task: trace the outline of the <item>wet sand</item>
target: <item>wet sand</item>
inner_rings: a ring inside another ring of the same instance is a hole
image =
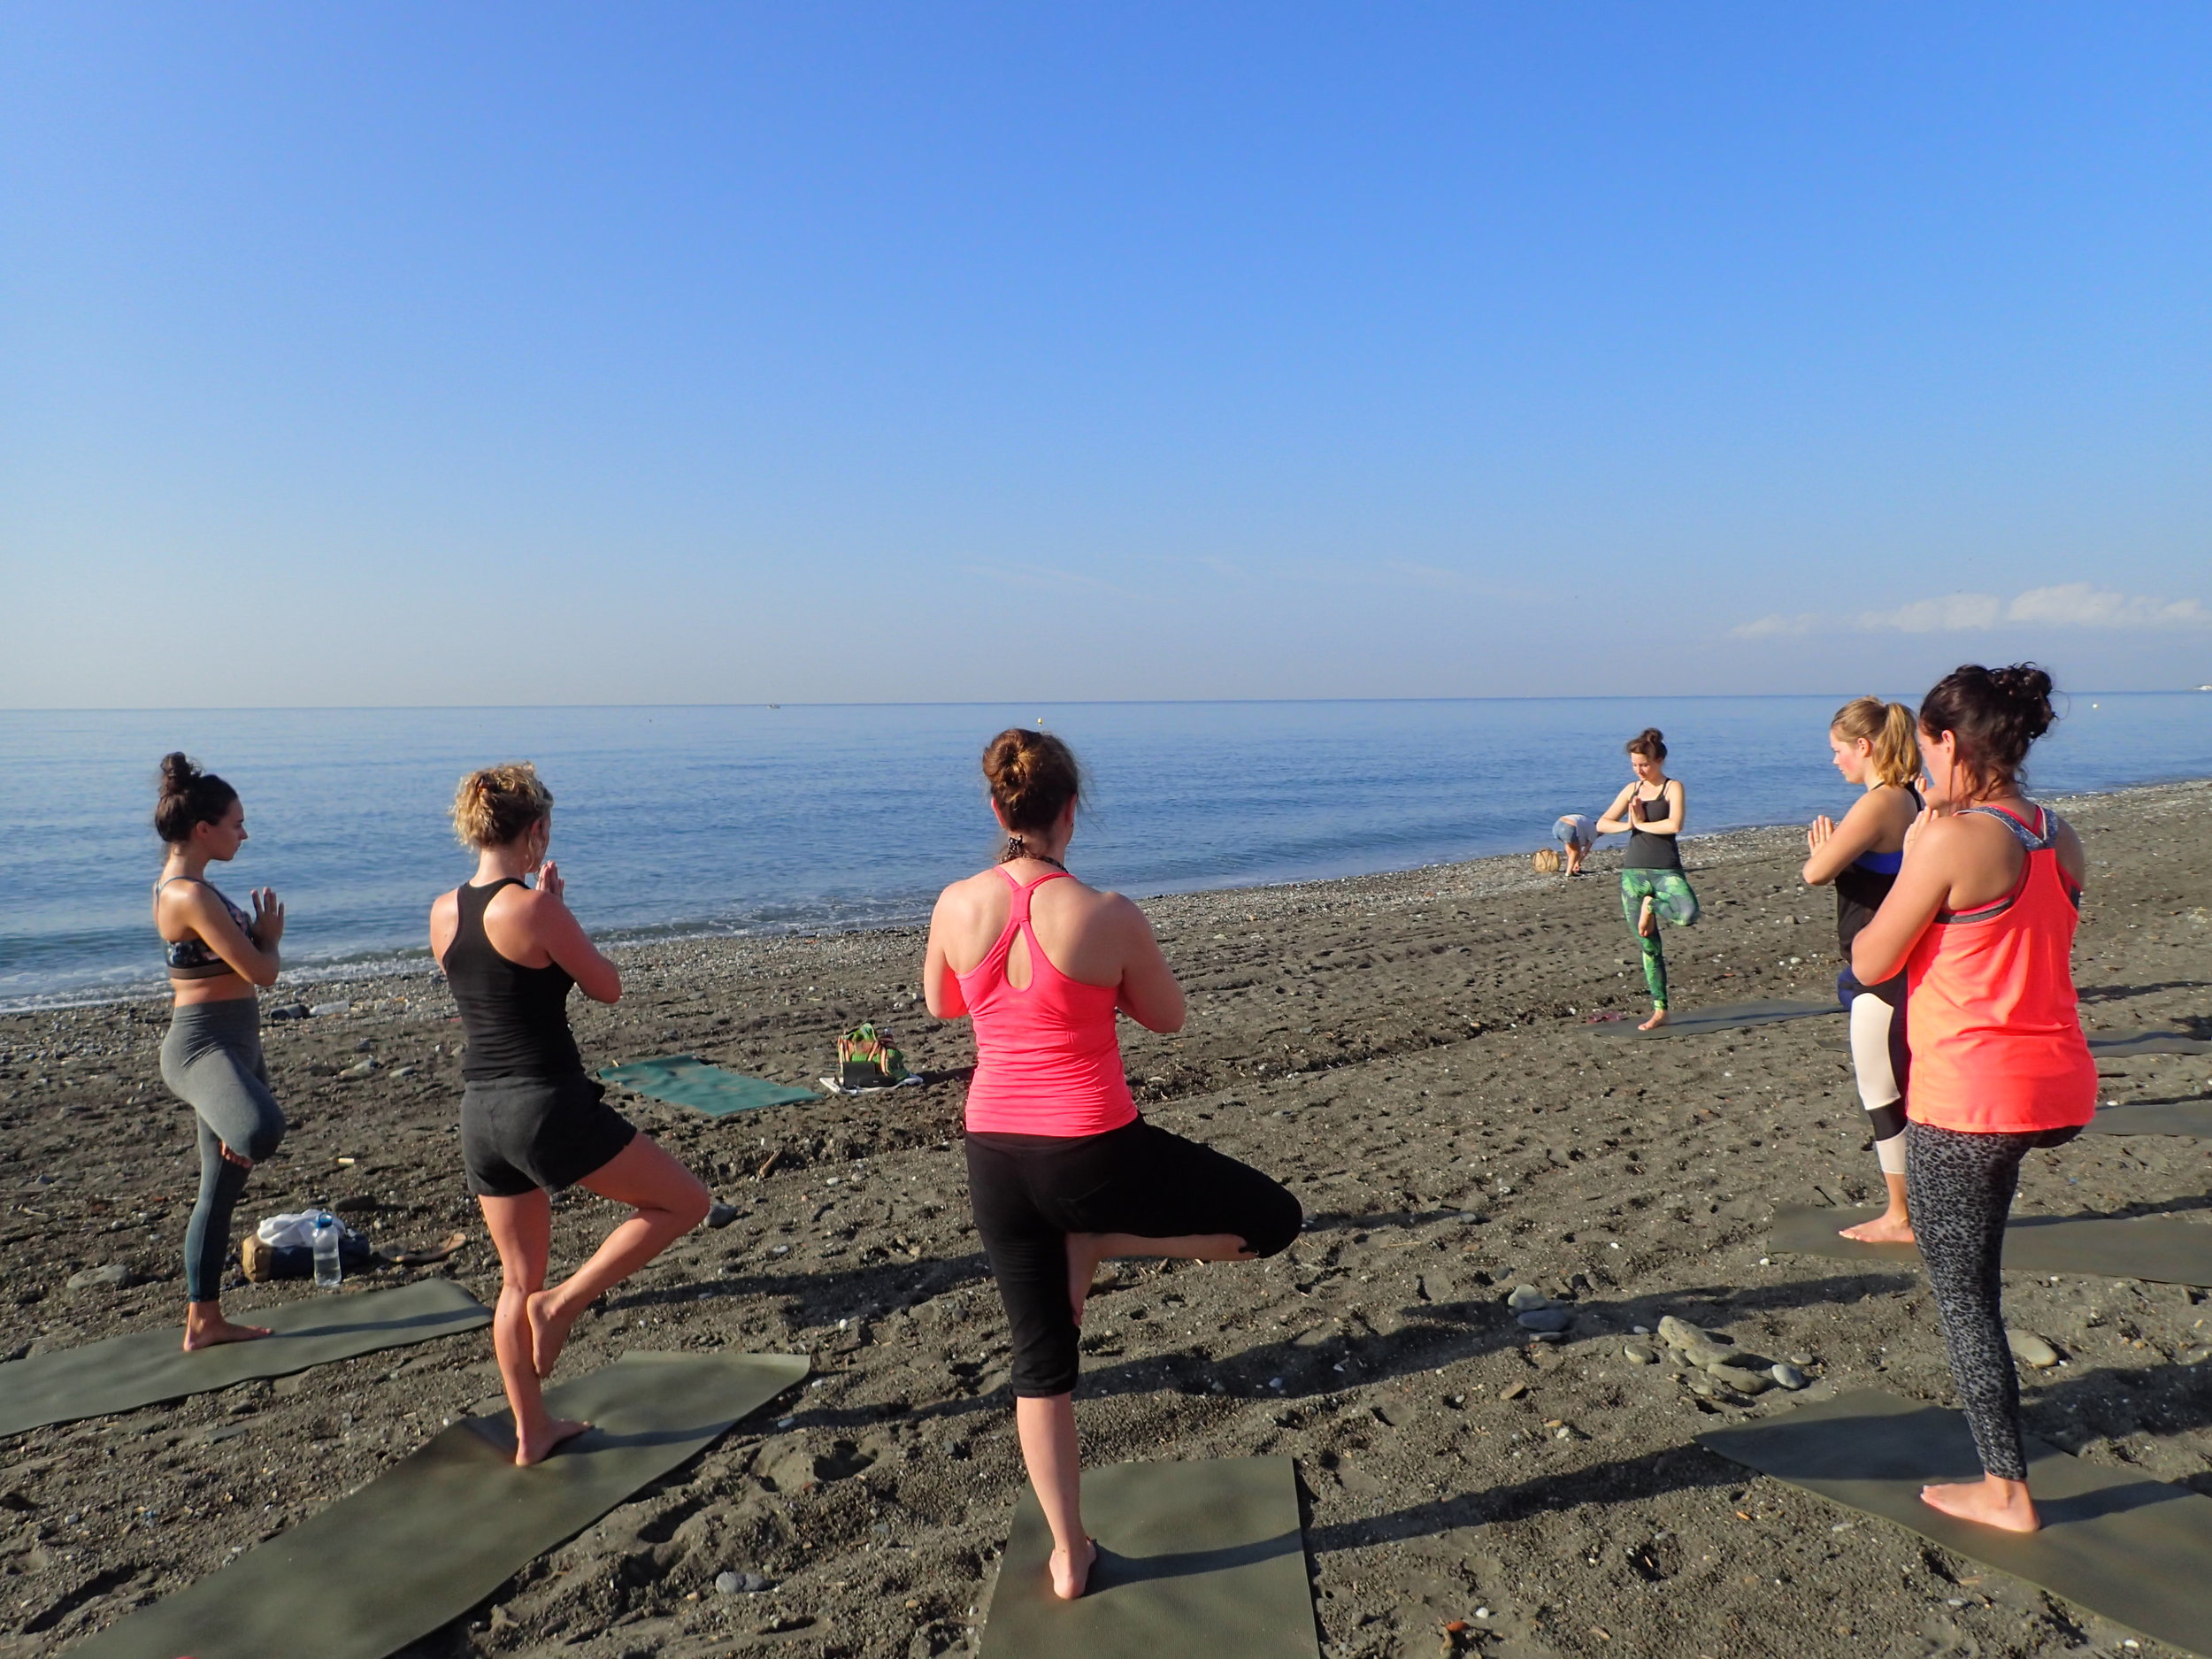
[[[1863,1384],[1948,1403],[1936,1315],[1917,1273],[1770,1256],[1763,1221],[1776,1202],[1858,1202],[1879,1193],[1838,1018],[1660,1043],[1604,1039],[1589,1017],[1646,1008],[1605,853],[1574,882],[1502,858],[1357,879],[1168,898],[1148,906],[1193,999],[1189,1028],[1172,1039],[1124,1029],[1129,1072],[1152,1118],[1270,1170],[1301,1195],[1310,1225],[1291,1252],[1263,1265],[1121,1265],[1091,1302],[1078,1414],[1093,1462],[1282,1453],[1297,1460],[1324,1651],[1340,1659],[1438,1655],[1448,1622],[1467,1621],[1463,1649],[1497,1655],[2054,1655],[2125,1634],[2011,1580],[1691,1448],[1704,1425],[1788,1409],[1789,1394],[1708,1399],[1624,1347],[1671,1312],[1805,1366],[1816,1394]],[[785,1082],[811,1083],[850,1023],[887,1022],[931,1087],[712,1120],[629,1096],[623,1109],[707,1177],[737,1218],[690,1238],[579,1323],[563,1376],[634,1348],[729,1347],[810,1354],[816,1381],[520,1575],[411,1654],[927,1658],[970,1648],[1021,1476],[1007,1396],[1005,1325],[969,1223],[957,1136],[969,1036],[920,1010],[918,930],[688,943],[623,951],[625,1001],[577,1017],[591,1064],[685,1051]],[[449,1419],[497,1402],[487,1333],[0,1442],[0,1655],[50,1655],[368,1481]],[[190,1116],[158,1082],[163,1002],[0,1017],[0,1356],[71,1346],[180,1315],[179,1244],[196,1174]],[[419,975],[319,990],[349,1012],[266,1025],[270,1067],[292,1132],[250,1186],[242,1217],[330,1202],[379,1243],[420,1247],[465,1227],[472,1244],[442,1269],[489,1302],[498,1277],[457,1165],[457,1026],[442,983]],[[2212,1307],[2183,1287],[2008,1277],[2008,1313],[2069,1357],[2025,1380],[2030,1429],[2088,1458],[2212,1490]],[[2212,783],[2064,803],[2093,860],[2077,973],[2092,1029],[2212,1025]],[[1686,841],[1703,922],[1665,936],[1678,1005],[1828,995],[1837,967],[1831,895],[1798,887],[1802,836],[1778,829]],[[2028,1164],[2020,1213],[2206,1211],[2208,1147],[2190,1139],[2092,1137]],[[2183,1055],[2105,1065],[2107,1099],[2199,1099],[2212,1088],[2212,1057]],[[556,1207],[555,1263],[574,1262],[614,1214],[581,1194]],[[1563,1341],[1533,1342],[1502,1304],[1524,1283],[1571,1307]],[[229,1292],[234,1313],[313,1293],[293,1283]],[[67,1290],[73,1272],[125,1265],[136,1284]],[[718,1593],[724,1572],[772,1587]]]

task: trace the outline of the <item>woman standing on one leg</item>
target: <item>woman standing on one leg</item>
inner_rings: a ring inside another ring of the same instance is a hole
[[[1640,1028],[1648,1031],[1667,1023],[1669,1004],[1665,964],[1658,931],[1661,921],[1678,926],[1693,926],[1700,916],[1696,898],[1682,871],[1677,840],[1684,824],[1686,795],[1681,781],[1666,776],[1663,764],[1668,752],[1660,731],[1648,727],[1624,745],[1635,774],[1595,826],[1599,833],[1629,833],[1630,838],[1620,878],[1624,912],[1640,942],[1643,969],[1655,1012]]]
[[[2002,1324],[2001,1266],[2007,1216],[2026,1152],[2072,1140],[2095,1110],[2096,1071],[2078,1020],[2070,964],[2085,861],[2073,830],[2023,795],[2017,772],[2032,744],[2054,722],[2049,675],[2030,664],[2004,668],[1961,667],[1930,691],[1918,713],[1931,803],[1911,830],[1905,864],[1887,900],[1855,941],[1852,967],[1862,981],[1876,985],[1904,967],[1910,982],[1912,1072],[1905,1134],[1911,1217],[1941,1315],[1954,1380],[1985,1474],[1982,1482],[1924,1486],[1923,1502],[1960,1517],[2024,1532],[2040,1524],[2026,1486],[2017,1378]]]
[[[268,1335],[268,1328],[229,1322],[219,1305],[220,1279],[229,1256],[229,1224],[252,1165],[273,1154],[285,1132],[286,1122],[270,1087],[260,1039],[256,987],[274,985],[285,913],[273,889],[253,889],[250,917],[205,879],[209,863],[230,861],[248,839],[242,801],[221,778],[201,772],[183,753],[171,753],[162,763],[155,825],[168,849],[152,904],[174,997],[172,1025],[160,1051],[165,1084],[195,1110],[202,1176],[184,1246],[188,1307],[182,1346],[187,1350]]]
[[[515,1421],[518,1465],[535,1464],[589,1425],[546,1415],[540,1381],[552,1371],[572,1322],[593,1300],[638,1270],[706,1216],[708,1190],[678,1162],[603,1102],[603,1088],[586,1073],[565,1011],[572,985],[605,1004],[619,999],[619,972],[593,945],[564,901],[564,883],[547,855],[552,796],[527,764],[483,769],[462,780],[452,812],[458,837],[480,855],[475,880],[440,897],[431,910],[431,949],[449,979],[467,1037],[460,1131],[469,1190],[476,1194],[503,1266],[503,1284],[493,1322],[495,1354]],[[544,1288],[549,1250],[550,1190],[577,1185],[634,1210],[561,1285]]]
[[[1855,939],[1877,911],[1897,879],[1906,835],[1924,804],[1914,782],[1921,768],[1913,711],[1904,705],[1862,696],[1838,711],[1828,733],[1833,763],[1845,780],[1865,791],[1839,826],[1824,815],[1815,819],[1808,833],[1809,856],[1801,873],[1808,886],[1834,884],[1840,951],[1847,964],[1838,981],[1839,996],[1849,1013],[1855,1073],[1889,1197],[1886,1212],[1874,1220],[1842,1231],[1842,1236],[1865,1242],[1912,1242],[1905,1173],[1904,1094],[1909,1059],[1906,1038],[1906,975],[1901,971],[1878,985],[1863,985],[1848,966]]]
[[[937,1018],[972,1017],[978,1060],[966,1105],[965,1141],[973,1214],[1012,1326],[1017,1425],[1025,1466],[1055,1540],[1049,1570],[1054,1594],[1072,1600],[1085,1589],[1096,1551],[1082,1524],[1073,1392],[1078,1371],[1078,1329],[1096,1265],[1111,1256],[1248,1261],[1287,1248],[1303,1222],[1299,1202],[1278,1183],[1233,1159],[1145,1123],[1137,1112],[1123,1071],[1116,1028],[1117,1010],[1155,1032],[1181,1028],[1186,1000],[1141,911],[1125,897],[1084,886],[1061,862],[1073,832],[1081,780],[1074,757],[1056,737],[1016,728],[994,738],[983,757],[995,812],[1008,838],[998,866],[947,887],[933,911],[924,969],[926,1005]]]

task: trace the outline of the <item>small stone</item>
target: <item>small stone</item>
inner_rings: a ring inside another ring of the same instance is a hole
[[[2022,1363],[2034,1369],[2047,1369],[2059,1363],[2060,1356],[2052,1344],[2041,1336],[2026,1330],[2008,1330],[2007,1333],[2008,1344],[2014,1356]]]
[[[134,1275],[127,1265],[121,1263],[110,1263],[81,1271],[66,1279],[66,1287],[71,1290],[118,1289],[127,1287],[134,1282]]]
[[[760,1573],[749,1571],[742,1575],[742,1587],[747,1594],[757,1594],[764,1592],[772,1587],[771,1580]]]
[[[1778,1385],[1786,1390],[1794,1392],[1808,1386],[1809,1378],[1795,1363],[1776,1363],[1766,1374]]]
[[[741,1593],[745,1589],[744,1576],[735,1571],[726,1571],[717,1575],[713,1587],[718,1594],[729,1595]]]
[[[1517,1316],[1517,1323],[1525,1329],[1541,1334],[1563,1333],[1572,1323],[1572,1311],[1563,1309],[1544,1308],[1521,1312]]]
[[[719,1229],[726,1226],[735,1220],[740,1213],[734,1206],[720,1202],[716,1202],[711,1204],[706,1217],[706,1225],[710,1229]]]
[[[1664,1316],[1659,1321],[1658,1334],[1671,1347],[1686,1349],[1693,1342],[1714,1340],[1710,1334],[1689,1322],[1672,1316]]]
[[[373,1052],[373,1040],[365,1037],[357,1042],[354,1051],[357,1054],[370,1054]]]
[[[345,1015],[350,1010],[350,1002],[347,1001],[334,1001],[314,1004],[309,1008],[308,1012],[311,1017],[320,1018]]]
[[[1791,1353],[1787,1357],[1790,1363],[1801,1367],[1810,1367],[1817,1363],[1816,1356],[1808,1350]]]
[[[1520,1380],[1516,1380],[1507,1385],[1500,1390],[1498,1398],[1502,1401],[1513,1401],[1525,1396],[1529,1391],[1527,1382]]]
[[[1622,1351],[1624,1359],[1632,1364],[1645,1365],[1655,1363],[1657,1354],[1647,1345],[1632,1342],[1624,1346]]]
[[[393,1068],[391,1074],[395,1079],[406,1078],[415,1075],[416,1068],[407,1064]],[[495,1609],[495,1612],[504,1609]]]
[[[1756,1395],[1774,1386],[1774,1379],[1766,1371],[1731,1366],[1717,1375],[1718,1379],[1743,1394]]]
[[[337,1074],[341,1079],[363,1079],[373,1076],[379,1068],[379,1062],[372,1056],[342,1070]]]
[[[1691,1394],[1704,1397],[1710,1397],[1714,1391],[1715,1386],[1709,1378],[1701,1372],[1691,1373],[1686,1379],[1685,1386]]]
[[[1517,1314],[1548,1310],[1552,1306],[1551,1299],[1533,1286],[1522,1285],[1516,1287],[1507,1297],[1508,1309]]]
[[[1735,1357],[1734,1350],[1701,1339],[1683,1347],[1684,1356],[1692,1364],[1709,1371],[1729,1364]]]

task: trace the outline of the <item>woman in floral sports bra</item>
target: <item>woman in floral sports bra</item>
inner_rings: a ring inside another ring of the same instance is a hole
[[[1890,893],[1852,946],[1852,969],[1862,984],[1878,985],[1902,968],[1908,976],[1911,1075],[1905,1138],[1909,1211],[1940,1313],[1955,1386],[1985,1473],[1983,1481],[1924,1486],[1923,1502],[1955,1517],[2020,1532],[2040,1525],[2026,1484],[2017,1378],[2002,1325],[2001,1265],[2006,1220],[2025,1155],[2072,1140],[2095,1111],[2096,1071],[2080,1025],[2070,965],[2085,861],[2073,829],[2023,795],[2018,772],[2031,745],[2055,722],[2049,675],[2032,664],[1995,669],[1965,665],[1939,682],[1919,705],[1919,741],[1928,779],[1927,806],[1907,836],[1902,867]]]
[[[270,1086],[261,1048],[257,988],[275,983],[286,915],[273,889],[255,889],[250,916],[205,879],[207,865],[233,859],[246,840],[243,809],[236,792],[219,777],[202,772],[181,752],[163,761],[154,823],[167,851],[152,903],[174,998],[172,1025],[160,1051],[163,1080],[196,1115],[201,1176],[184,1243],[188,1310],[182,1346],[191,1349],[267,1335],[267,1327],[235,1324],[224,1317],[219,1300],[233,1213],[253,1165],[273,1154],[286,1130],[285,1119]]]
[[[1079,1456],[1073,1405],[1079,1323],[1096,1265],[1115,1256],[1248,1261],[1287,1248],[1303,1224],[1300,1203],[1276,1181],[1233,1159],[1146,1123],[1137,1112],[1124,1072],[1115,1024],[1119,1012],[1159,1033],[1181,1029],[1186,1000],[1141,910],[1125,897],[1086,887],[1062,863],[1073,830],[1081,779],[1074,757],[1056,737],[1016,728],[995,737],[983,757],[995,811],[1008,838],[998,865],[946,888],[933,913],[923,977],[932,1015],[972,1018],[978,1061],[965,1105],[965,1142],[973,1215],[1012,1327],[1017,1426],[1026,1469],[1054,1539],[1050,1588],[1064,1600],[1082,1594],[1097,1552],[1080,1517]]]

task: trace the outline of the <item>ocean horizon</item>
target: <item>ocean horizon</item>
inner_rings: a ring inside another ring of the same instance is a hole
[[[601,941],[805,933],[921,920],[939,887],[990,860],[996,844],[976,760],[992,733],[1041,724],[1071,741],[1091,777],[1091,799],[1070,860],[1085,878],[1140,896],[1380,872],[1536,848],[1559,812],[1600,810],[1629,774],[1621,744],[1647,724],[1665,729],[1694,834],[1839,814],[1851,795],[1829,763],[1825,723],[1844,696],[1764,696],[560,705],[275,709],[0,710],[0,755],[15,786],[0,814],[0,1009],[53,1006],[155,992],[164,984],[146,897],[162,854],[149,821],[159,756],[180,747],[240,788],[251,838],[234,864],[212,874],[230,892],[274,885],[288,903],[287,984],[343,979],[424,962],[426,907],[472,869],[444,817],[456,780],[476,764],[533,758],[557,795],[554,849],[579,916]],[[2074,692],[2032,761],[2032,788],[2075,794],[2212,774],[2212,695]]]

